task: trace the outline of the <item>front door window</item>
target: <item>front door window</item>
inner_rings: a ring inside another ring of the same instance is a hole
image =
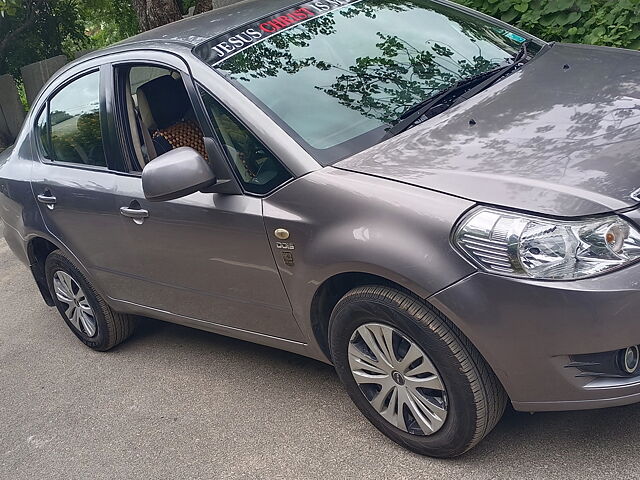
[[[223,144],[232,163],[233,167],[241,181],[246,191],[257,194],[265,194],[290,179],[291,175],[262,142],[258,139],[238,120],[211,95],[201,89],[201,93],[205,107],[218,137]]]
[[[205,149],[202,131],[197,121],[180,73],[174,70],[162,67],[142,65],[137,65],[121,71],[125,77],[125,86],[124,99],[135,160],[133,169],[140,172],[147,163],[156,157],[176,148],[183,147],[190,147],[197,151],[205,158],[207,157]]]

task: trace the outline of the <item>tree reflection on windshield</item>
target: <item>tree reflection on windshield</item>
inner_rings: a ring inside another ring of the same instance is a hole
[[[306,22],[272,36],[227,59],[218,67],[233,81],[237,81],[315,148],[325,148],[395,122],[406,109],[463,79],[489,71],[502,64],[518,50],[519,43],[497,27],[453,9],[425,0],[365,0]],[[316,125],[309,125],[309,112],[314,112]],[[341,136],[333,133],[336,129],[344,132]],[[304,108],[293,103],[307,102]]]

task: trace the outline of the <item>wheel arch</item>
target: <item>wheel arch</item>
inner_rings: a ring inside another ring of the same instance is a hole
[[[27,254],[31,271],[42,296],[46,304],[51,307],[55,306],[52,296],[47,283],[45,272],[45,266],[46,258],[54,251],[60,249],[57,245],[43,237],[37,236],[29,239],[27,246]]]
[[[38,231],[37,233],[27,238],[26,250],[28,262],[33,276],[47,306],[55,306],[54,302],[48,287],[45,272],[45,263],[49,254],[56,250],[62,251],[73,264],[94,284],[93,280],[84,265],[65,245],[56,239],[44,234]]]
[[[425,296],[418,293],[420,289],[402,284],[385,276],[365,272],[351,271],[336,274],[324,280],[316,290],[311,303],[310,320],[314,338],[324,355],[331,361],[331,354],[329,346],[329,322],[333,309],[338,302],[346,293],[355,288],[370,285],[391,287],[404,293],[427,305],[432,309],[453,328],[456,334],[464,338],[478,353],[486,363],[488,368],[495,374],[495,370],[489,361],[465,333],[460,326],[436,306]],[[504,389],[503,380],[500,376],[495,376]]]
[[[328,330],[330,317],[334,307],[346,293],[355,288],[367,285],[379,285],[391,287],[418,298],[423,298],[409,288],[385,276],[359,271],[350,271],[335,274],[324,280],[316,290],[311,302],[310,320],[312,330],[315,340],[326,357],[331,360],[328,338]]]

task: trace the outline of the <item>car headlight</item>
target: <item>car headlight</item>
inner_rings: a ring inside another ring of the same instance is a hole
[[[592,276],[621,267],[640,258],[640,233],[629,223],[617,215],[573,221],[560,221],[485,208],[479,208],[463,219],[453,236],[454,243],[471,259],[486,271],[504,275],[547,280],[570,280]]]

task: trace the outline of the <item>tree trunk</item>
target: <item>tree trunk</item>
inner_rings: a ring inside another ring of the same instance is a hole
[[[132,0],[132,4],[137,15],[141,29],[145,31],[179,20],[182,16],[176,0]]]
[[[197,0],[196,3],[194,13],[195,14],[204,13],[202,12],[208,11],[212,9],[212,0]]]

